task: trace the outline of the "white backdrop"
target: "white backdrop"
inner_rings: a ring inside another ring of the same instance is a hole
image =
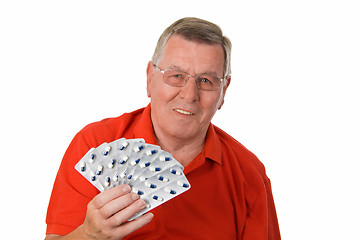
[[[236,138],[259,157],[264,164],[271,180],[283,239],[359,239],[360,193],[359,189],[360,131],[359,122],[360,84],[360,10],[358,1],[340,0],[267,1],[263,0],[247,1],[183,1],[175,3],[168,1],[19,1],[13,0],[0,2],[0,65],[1,141],[2,159],[0,179],[2,183],[1,202],[2,236],[14,235],[11,239],[40,239],[44,238],[46,209],[55,177],[63,154],[74,135],[88,123],[121,114],[145,106],[150,100],[146,97],[145,76],[146,66],[151,57],[157,40],[163,29],[181,17],[193,16],[216,22],[233,42],[232,81],[222,108],[212,121]]]

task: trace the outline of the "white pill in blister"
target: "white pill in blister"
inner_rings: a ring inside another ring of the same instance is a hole
[[[82,172],[86,171],[86,163],[83,161],[81,161],[80,165],[80,169]]]
[[[140,158],[137,159],[130,162],[131,165],[134,166],[140,162]]]
[[[133,188],[132,191],[133,192],[139,195],[143,195],[144,193],[144,192],[135,188]]]
[[[131,179],[136,180],[140,177],[136,175],[134,176],[133,177],[133,178]]]
[[[159,157],[160,161],[169,161],[172,159],[169,157],[165,156],[161,156]]]
[[[103,154],[104,156],[108,155],[111,149],[111,146],[106,146],[104,149]]]
[[[134,147],[134,150],[133,148],[134,152],[138,152],[142,150],[143,148],[144,150],[144,145],[141,145]]]
[[[170,169],[170,172],[175,175],[181,175],[182,173],[181,172],[176,170],[177,169]]]
[[[119,160],[119,164],[124,164],[129,158],[129,157],[125,155],[126,156],[124,156]]]
[[[110,185],[111,180],[109,176],[107,178],[106,176],[105,182],[105,186],[109,187]]]
[[[125,178],[127,174],[126,171],[121,173],[120,173],[119,177],[124,178]]]
[[[163,198],[162,197],[157,195],[153,195],[152,198],[153,199],[158,201],[162,201],[165,199]]]
[[[185,188],[189,188],[190,185],[186,183],[179,180],[177,183],[178,185]]]
[[[93,174],[91,174],[90,179],[91,181],[95,181],[96,180],[96,176]]]
[[[93,163],[96,157],[97,156],[93,153],[91,154],[90,155],[88,162],[89,160],[89,163]]]
[[[150,162],[142,162],[144,163],[140,163],[140,167],[143,168],[150,166]]]
[[[165,192],[172,194],[176,194],[176,191],[167,187],[164,188]]]
[[[144,181],[148,179],[148,177],[142,176],[139,177],[140,181]]]
[[[101,175],[103,171],[103,166],[101,165],[100,164],[97,168],[96,175]]]
[[[108,168],[113,168],[115,166],[116,160],[117,159],[113,159],[109,161]]]
[[[148,150],[147,152],[146,150],[146,155],[148,155],[149,156],[154,154],[157,153],[157,150]]]
[[[159,175],[158,178],[158,180],[165,182],[168,182],[169,180],[169,179],[163,176]]]
[[[161,171],[161,168],[160,167],[150,166],[149,170],[150,168],[150,171],[154,171],[152,172],[157,171]]]
[[[156,185],[151,183],[147,181],[145,182],[145,186],[146,186],[150,188],[156,188]]]
[[[121,149],[121,151],[125,149],[129,144],[126,140],[125,142],[123,142],[119,148],[120,151]]]
[[[118,181],[118,177],[119,177],[118,173],[115,173],[114,177],[113,175],[113,181],[116,182]]]

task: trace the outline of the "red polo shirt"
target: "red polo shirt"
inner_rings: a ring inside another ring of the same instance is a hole
[[[183,170],[191,185],[191,189],[152,210],[154,218],[149,224],[126,237],[124,239],[240,239],[248,240],[281,239],[269,180],[266,175],[264,167],[257,157],[226,133],[210,123],[203,151]],[[54,234],[65,235],[73,230],[83,223],[88,202],[100,192],[75,170],[74,166],[91,147],[96,147],[105,142],[111,142],[122,137],[129,139],[136,138],[143,138],[147,143],[157,144],[152,125],[149,105],[145,108],[114,118],[105,119],[99,122],[89,124],[76,135],[66,151],[57,175],[50,200],[47,216],[47,234]]]

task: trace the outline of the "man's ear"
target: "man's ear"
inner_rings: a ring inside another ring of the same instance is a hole
[[[147,76],[147,95],[150,99],[151,95],[151,83],[154,70],[154,66],[152,62],[150,60],[148,63],[146,72]]]
[[[231,80],[231,76],[227,76],[229,77],[226,77],[225,84],[223,87],[223,91],[222,98],[221,102],[218,108],[218,110],[220,110],[224,103],[224,100],[227,89],[229,87]]]
[[[231,75],[230,75],[226,77],[226,88],[228,88],[230,84],[231,80]]]

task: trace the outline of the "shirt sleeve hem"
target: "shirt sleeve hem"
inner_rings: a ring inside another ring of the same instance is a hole
[[[66,235],[74,230],[75,230],[76,227],[69,226],[58,224],[49,224],[47,225],[46,234],[51,234],[62,235],[62,236]]]

